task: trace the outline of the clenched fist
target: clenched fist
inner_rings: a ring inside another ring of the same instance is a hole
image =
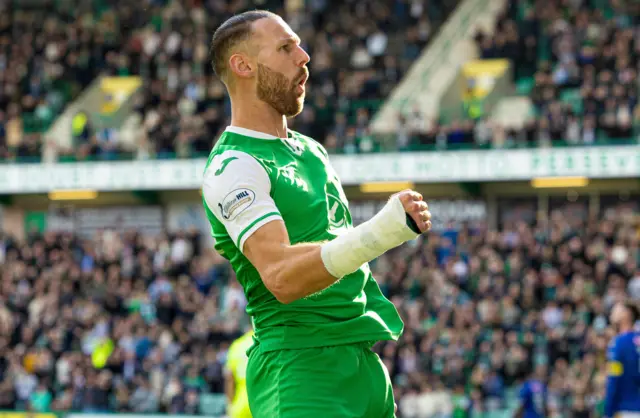
[[[428,232],[431,228],[432,225],[431,220],[431,214],[428,208],[428,204],[423,199],[422,195],[412,190],[405,190],[396,194],[403,205],[405,211],[414,221],[422,233]]]

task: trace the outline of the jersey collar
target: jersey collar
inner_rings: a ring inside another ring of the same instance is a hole
[[[228,126],[224,131],[246,136],[253,137],[255,138],[269,140],[276,140],[281,138],[265,133],[253,130],[235,126]],[[286,139],[285,137],[281,139]]]

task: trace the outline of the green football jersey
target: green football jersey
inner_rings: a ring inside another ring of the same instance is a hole
[[[228,127],[217,142],[208,159],[203,182],[203,201],[207,216],[211,224],[216,249],[230,261],[247,298],[247,312],[252,318],[256,337],[265,350],[292,349],[336,345],[367,341],[396,340],[403,330],[403,323],[394,305],[384,297],[367,264],[321,292],[288,304],[281,304],[264,285],[257,271],[243,254],[243,245],[250,236],[262,226],[275,220],[283,221],[292,244],[328,241],[353,227],[347,200],[336,172],[330,165],[327,153],[321,145],[309,137],[290,130],[286,139],[238,127]]]

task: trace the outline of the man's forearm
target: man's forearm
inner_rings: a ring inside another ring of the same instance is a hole
[[[278,258],[280,261],[270,266],[268,274],[271,278],[272,286],[271,290],[282,303],[289,303],[324,290],[346,275],[354,272],[364,264],[381,255],[389,249],[394,248],[411,238],[415,238],[417,234],[404,225],[407,230],[395,236],[391,233],[387,234],[377,234],[377,241],[371,224],[363,224],[338,237],[333,241],[320,244],[302,244],[291,246],[284,245]]]
[[[281,303],[290,303],[294,301],[311,295],[327,288],[336,282],[339,278],[332,276],[326,269],[321,256],[321,244],[300,244],[292,246],[283,246],[279,262],[272,265],[268,274],[271,278],[271,290]]]
[[[226,375],[225,378],[225,392],[227,399],[229,403],[233,402],[233,401],[235,394],[235,383],[232,375]]]
[[[320,244],[316,243],[289,245],[288,238],[279,240],[281,242],[268,245],[254,245],[247,240],[247,258],[254,260],[262,279],[267,287],[279,301],[286,304],[326,289],[339,279],[356,271],[364,264],[378,257],[387,251],[419,236],[420,230],[415,231],[407,223],[407,213],[397,195],[390,199],[383,209],[370,220],[341,234],[331,241]],[[269,233],[276,234],[281,230],[275,227],[270,231],[266,225],[255,234],[266,234],[256,238],[256,242],[266,242],[270,238]],[[414,206],[418,209],[427,207],[424,202],[417,202]]]

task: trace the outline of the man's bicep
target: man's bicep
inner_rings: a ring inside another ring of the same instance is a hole
[[[205,173],[203,187],[204,200],[212,213],[225,227],[229,235],[238,248],[242,251],[246,240],[264,225],[276,219],[282,219],[279,211],[270,195],[271,183],[265,169],[252,157],[245,153],[234,151],[228,151],[216,156]]]
[[[270,266],[274,266],[283,258],[283,254],[286,246],[290,245],[289,237],[284,222],[280,219],[273,219],[259,228],[245,241],[243,253],[252,264],[262,275],[268,272]]]

